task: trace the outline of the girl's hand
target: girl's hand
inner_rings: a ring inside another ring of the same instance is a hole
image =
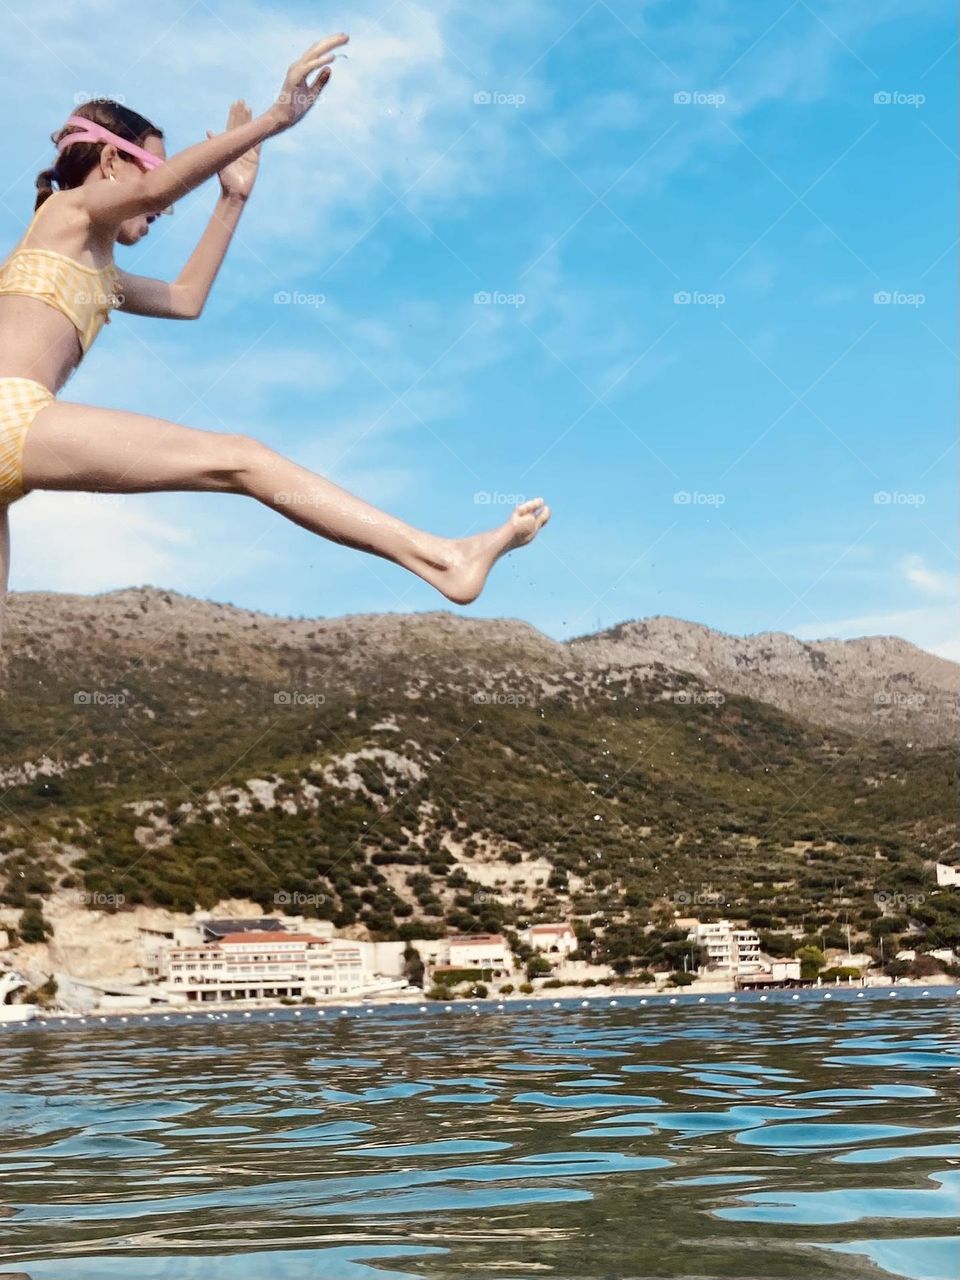
[[[290,67],[282,88],[270,112],[276,122],[274,132],[278,133],[288,129],[301,120],[314,104],[330,77],[329,65],[334,61],[336,55],[332,52],[348,42],[349,38],[346,34],[337,34],[313,45]],[[319,71],[317,75],[311,80],[311,73]]]
[[[254,185],[258,171],[260,146],[258,145],[239,157],[219,172],[222,195],[228,198],[234,197],[244,199],[248,197]],[[233,103],[229,112],[226,130],[229,131],[252,120],[252,112],[244,101],[240,100]],[[216,136],[208,130],[208,137]]]

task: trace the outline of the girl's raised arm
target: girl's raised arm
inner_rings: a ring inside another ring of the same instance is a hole
[[[289,129],[311,109],[330,76],[329,65],[335,58],[334,50],[347,43],[349,36],[338,34],[313,45],[290,66],[281,90],[272,106],[260,116],[178,153],[156,168],[142,175],[135,181],[87,183],[77,191],[93,222],[103,225],[118,225],[129,218],[145,214],[157,214],[216,174],[266,138]],[[108,160],[110,147],[106,147],[103,154]]]

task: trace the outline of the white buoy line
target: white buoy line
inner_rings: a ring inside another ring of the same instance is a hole
[[[385,1012],[403,1011],[423,1015],[433,1013],[506,1013],[523,1010],[529,1012],[538,1008],[546,1012],[631,1007],[629,1002],[625,1007],[616,999],[594,1001],[569,997],[564,1000],[546,1000],[539,1002],[500,1001],[481,1004],[469,999],[455,1003],[411,1006],[402,1001],[379,1006],[368,1004],[314,1011],[317,1019],[325,1019],[329,1014],[341,1018],[370,1016],[380,1009]],[[252,1021],[257,1015],[274,1020],[283,1019],[285,1013],[295,1019],[303,1019],[304,1010],[257,1009],[141,1014],[105,1014],[51,1016],[5,1022],[0,1020],[0,1031],[33,1027],[60,1028],[96,1025],[158,1025],[162,1022],[193,1021],[198,1018],[208,1021],[228,1021],[233,1016]],[[845,999],[865,1000],[869,997],[895,999],[902,995],[960,997],[959,987],[936,992],[926,987],[919,991],[909,988],[900,991],[877,988],[870,990],[848,991],[842,987],[833,992],[810,987],[803,993],[789,992],[789,1002],[799,1002],[806,996],[806,1003],[829,1001],[843,1003]],[[713,993],[713,1002],[740,1007],[757,1004],[777,1003],[776,994],[787,1000],[788,992],[756,995]],[[626,997],[633,1007],[662,1006],[673,1011],[692,1001],[660,991],[653,997]],[[711,1002],[709,996],[696,996],[697,1005],[702,1006]]]

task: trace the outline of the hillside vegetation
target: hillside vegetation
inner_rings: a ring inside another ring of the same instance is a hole
[[[702,654],[682,669],[645,654],[631,665],[614,633],[559,646],[521,623],[463,621],[444,615],[287,622],[145,589],[99,597],[14,597],[8,624],[6,693],[2,706],[0,853],[6,923],[42,938],[44,895],[67,888],[98,909],[151,904],[186,910],[231,898],[257,900],[265,911],[330,918],[340,927],[383,938],[520,928],[535,920],[574,918],[584,955],[629,970],[675,960],[674,915],[742,918],[761,930],[769,954],[792,954],[799,940],[829,946],[877,947],[960,945],[960,902],[956,891],[937,891],[931,863],[954,850],[953,750],[940,742],[948,715],[930,705],[949,665],[909,667],[901,641],[891,641],[886,667],[874,648],[868,661],[877,690],[914,688],[917,717],[851,727],[860,691],[817,716],[816,677],[791,676],[802,719],[747,693],[743,663],[726,688],[685,668],[716,669]],[[706,631],[711,653],[724,647]]]

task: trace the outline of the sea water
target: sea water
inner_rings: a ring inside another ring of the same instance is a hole
[[[477,1277],[624,1280],[628,1277],[849,1278],[890,1275],[919,1280],[956,1280],[960,1270],[956,1232],[960,1203],[960,1001],[955,990],[816,993],[797,998],[636,999],[462,1004],[214,1014],[47,1021],[1,1031],[0,1272],[49,1280],[473,1280]]]

